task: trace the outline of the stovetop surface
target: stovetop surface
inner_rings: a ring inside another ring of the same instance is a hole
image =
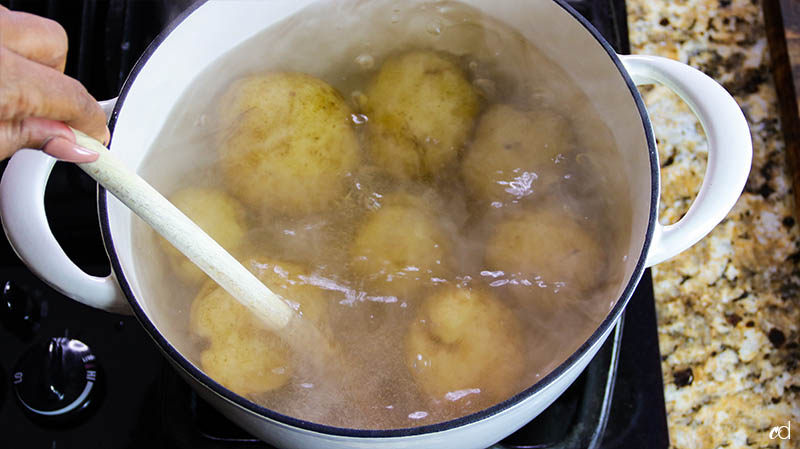
[[[3,237],[0,241],[0,288],[10,281],[4,300],[12,294],[17,304],[13,310],[0,300],[0,448],[260,448],[267,447],[222,417],[196,396],[167,364],[152,341],[133,317],[123,317],[89,308],[65,298],[39,281],[20,263]],[[497,448],[667,448],[668,442],[652,285],[648,269],[626,310],[622,323],[584,373],[566,393],[534,421],[499,444]],[[0,4],[54,18],[68,30],[71,51],[66,72],[82,81],[97,99],[114,97],[139,55],[168,22],[190,4],[190,0],[162,1],[111,0],[105,1],[84,1],[82,8],[56,0],[0,0]],[[92,349],[98,367],[91,406],[72,422],[47,422],[33,418],[23,410],[12,389],[19,363],[27,351],[52,337],[67,337],[80,340]],[[90,274],[103,275],[109,272],[96,215],[95,183],[76,168],[59,162],[55,168],[46,192],[46,206],[53,231],[69,256]],[[592,22],[620,54],[629,52],[624,0],[577,0],[568,2]],[[30,320],[20,319],[19,303],[25,303]]]

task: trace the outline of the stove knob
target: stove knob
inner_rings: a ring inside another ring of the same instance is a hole
[[[28,294],[14,283],[9,281],[4,284],[2,290],[0,304],[0,318],[7,329],[24,339],[28,339],[32,337],[39,325],[39,321],[41,313],[38,304],[30,298]]]
[[[89,347],[81,341],[64,337],[56,337],[35,345],[24,354],[17,364],[12,375],[12,382],[18,401],[25,410],[35,418],[40,418],[48,422],[59,423],[85,415],[90,406],[98,400],[97,396],[99,376],[97,362]]]

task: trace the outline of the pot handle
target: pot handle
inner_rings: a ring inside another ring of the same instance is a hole
[[[739,106],[730,94],[717,82],[698,70],[677,61],[661,57],[634,55],[619,55],[622,62],[636,85],[659,83],[670,88],[686,102],[698,118],[706,134],[708,142],[708,159],[706,173],[698,195],[685,216],[674,224],[665,226],[656,221],[652,242],[645,262],[645,266],[651,266],[669,259],[694,245],[722,221],[738,200],[749,175],[752,158],[752,143],[748,124]]]
[[[24,149],[15,153],[8,163],[0,182],[0,215],[5,233],[14,251],[33,273],[63,295],[89,306],[116,313],[131,314],[129,306],[113,274],[105,277],[98,277],[87,274],[70,260],[55,238],[49,226],[44,206],[45,188],[51,171],[57,160],[38,150]],[[117,98],[99,103],[108,116],[112,112]]]

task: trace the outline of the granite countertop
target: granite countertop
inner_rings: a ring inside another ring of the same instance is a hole
[[[794,217],[791,179],[786,162],[760,0],[695,0],[673,1],[627,0],[632,53],[664,56],[690,64],[716,79],[734,95],[749,122],[754,148],[753,167],[744,192],[732,212],[709,236],[681,255],[657,266],[653,270],[669,429],[673,448],[800,447],[800,229]],[[674,222],[686,212],[700,185],[707,163],[707,146],[701,126],[685,104],[663,87],[649,87],[642,89],[655,129],[662,169],[661,223]],[[770,439],[771,428],[791,422],[792,440]]]

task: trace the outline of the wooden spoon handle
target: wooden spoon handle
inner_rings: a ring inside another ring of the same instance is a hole
[[[236,299],[262,319],[266,326],[275,331],[279,331],[287,326],[295,313],[286,302],[276,295],[214,240],[143,179],[126,167],[106,148],[98,141],[74,129],[77,144],[100,154],[95,162],[76,164],[123,203],[168,241]]]

